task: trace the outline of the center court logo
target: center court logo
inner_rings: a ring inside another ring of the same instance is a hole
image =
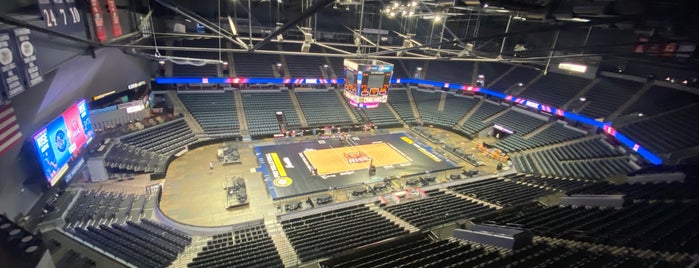
[[[280,178],[276,178],[273,180],[273,184],[278,187],[285,187],[290,186],[293,182],[293,180],[291,178],[287,177],[278,177]]]
[[[367,156],[364,152],[347,152],[343,154],[348,163],[352,164],[355,163],[360,163],[367,162],[371,160],[371,158]]]

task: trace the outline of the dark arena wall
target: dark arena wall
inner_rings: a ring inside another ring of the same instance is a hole
[[[57,45],[46,39],[41,34],[37,34],[36,49],[40,59],[38,63],[40,69],[44,74],[44,81],[36,86],[29,89],[12,100],[12,104],[24,138],[30,137],[36,130],[53,119],[67,107],[78,99],[95,96],[114,89],[125,89],[127,85],[136,81],[147,80],[150,76],[150,63],[145,59],[126,55],[120,49],[108,48],[97,50],[93,59],[90,55],[77,55],[78,52],[69,50],[57,51]],[[33,166],[26,163],[32,162],[35,156],[30,153],[24,154],[25,149],[28,152],[33,150],[31,142],[15,147],[0,157],[0,169],[3,173],[3,187],[0,187],[0,209],[9,215],[14,216],[29,209],[36,201],[43,188],[43,180],[34,178],[42,178],[41,174],[34,174]]]

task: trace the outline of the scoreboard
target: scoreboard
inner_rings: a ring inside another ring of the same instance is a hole
[[[344,61],[345,79],[344,96],[349,99],[350,104],[357,107],[364,108],[372,108],[377,107],[379,103],[383,103],[387,102],[388,90],[393,70],[393,64],[377,60],[345,59]]]

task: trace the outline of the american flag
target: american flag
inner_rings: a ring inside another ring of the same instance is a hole
[[[20,131],[16,116],[13,107],[8,104],[0,105],[0,155],[4,154],[8,150],[15,146],[17,144],[21,142],[22,138],[22,134]]]

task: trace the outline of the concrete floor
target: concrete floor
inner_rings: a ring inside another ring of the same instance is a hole
[[[280,212],[277,207],[288,201],[273,202],[268,192],[260,172],[255,172],[255,168],[259,166],[252,149],[253,143],[240,143],[238,145],[242,164],[222,166],[216,161],[216,152],[220,144],[203,147],[190,151],[172,162],[168,169],[167,177],[163,182],[163,189],[160,207],[164,214],[181,223],[202,226],[217,226],[228,225],[262,218],[266,221],[274,221]],[[227,177],[242,176],[246,182],[249,204],[236,208],[226,209],[226,193],[223,188]],[[497,172],[496,167],[497,161],[487,158],[476,149],[473,142],[454,133],[440,129],[434,128],[430,130],[444,137],[444,141],[461,145],[462,149],[476,154],[487,166],[477,168],[483,174],[492,174]],[[336,201],[342,202],[352,198],[347,193],[340,191],[332,191]],[[465,169],[474,169],[470,165],[450,154],[445,155]],[[209,161],[215,162],[214,174],[209,174]],[[425,143],[436,148],[440,146],[421,139]],[[268,140],[255,143],[273,142]],[[305,200],[305,196],[298,199]],[[446,172],[442,177],[447,177]],[[403,131],[407,129],[397,129]]]
[[[467,153],[474,154],[479,160],[484,162],[486,165],[476,168],[483,174],[492,174],[497,173],[496,167],[499,162],[497,160],[491,159],[486,156],[477,149],[475,145],[484,142],[491,144],[496,142],[496,138],[476,138],[472,141],[455,133],[438,128],[428,128],[431,134],[441,137],[441,140],[446,143],[458,145],[463,150]],[[474,167],[452,154],[446,154],[447,157],[458,165],[464,167],[464,169],[474,169]],[[423,138],[423,142],[424,142],[437,148],[442,148],[438,145],[430,142]]]
[[[216,154],[220,144],[202,147],[188,152],[172,162],[168,169],[168,173],[163,185],[160,207],[164,214],[179,222],[192,225],[205,226],[221,226],[263,218],[272,220],[276,215],[276,209],[273,205],[265,185],[259,172],[252,172],[258,165],[250,143],[239,143],[239,151],[242,164],[221,166],[216,159]],[[235,176],[239,176],[245,179],[249,204],[231,209],[226,209],[226,203],[227,195],[224,189],[226,179]],[[214,171],[210,175],[209,166],[210,161],[214,161]]]

